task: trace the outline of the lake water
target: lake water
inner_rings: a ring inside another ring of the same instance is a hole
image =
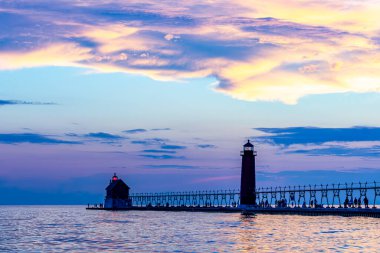
[[[268,215],[244,216],[240,214],[214,213],[164,212],[140,211],[117,212],[85,210],[85,206],[0,206],[0,252],[64,252],[68,251],[81,252],[175,252],[349,252],[380,252],[380,219],[376,218],[354,217],[340,217],[328,216],[314,217],[290,215]]]

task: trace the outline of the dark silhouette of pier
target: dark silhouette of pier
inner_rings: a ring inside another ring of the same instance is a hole
[[[154,193],[138,193],[129,195],[129,187],[120,179],[115,174],[107,188],[107,194],[104,207],[103,205],[86,208],[93,210],[137,210],[170,211],[217,212],[233,212],[279,214],[325,215],[357,216],[380,217],[380,208],[377,208],[376,203],[380,196],[380,183],[375,182],[312,185],[256,188],[255,171],[255,158],[257,154],[249,140],[243,147],[242,155],[241,190],[233,190],[199,191]],[[118,188],[114,185],[124,186]]]
[[[376,208],[376,202],[380,196],[380,184],[373,181],[373,183],[342,184],[298,186],[274,187],[258,188],[255,193],[256,197],[256,204],[251,207],[274,208],[286,207],[297,208],[371,208]],[[241,207],[240,200],[240,191],[236,190],[222,190],[218,191],[199,191],[179,192],[157,193],[151,193],[131,194],[130,198],[134,206],[145,207],[204,207]],[[371,201],[369,199],[370,195],[373,197]],[[355,197],[357,201],[355,205]]]

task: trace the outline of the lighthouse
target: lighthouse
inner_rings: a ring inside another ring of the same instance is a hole
[[[243,151],[241,151],[242,161],[241,179],[240,198],[240,203],[241,207],[254,206],[256,205],[256,195],[255,191],[256,187],[255,168],[255,157],[257,154],[254,149],[254,145],[248,141],[243,147]]]
[[[106,189],[106,196],[104,206],[104,208],[109,209],[117,209],[126,208],[131,206],[131,201],[129,197],[129,193],[130,187],[124,183],[124,181],[118,178],[118,177],[115,172]]]

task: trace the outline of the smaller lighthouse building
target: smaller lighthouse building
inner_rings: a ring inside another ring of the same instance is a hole
[[[110,181],[110,182],[106,189],[106,196],[104,206],[104,208],[115,209],[122,208],[126,208],[131,206],[131,201],[129,198],[129,192],[130,188],[123,180],[119,179],[115,172],[114,175]]]

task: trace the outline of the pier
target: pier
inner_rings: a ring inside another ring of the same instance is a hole
[[[323,215],[357,216],[376,217],[380,217],[380,208],[376,207],[377,200],[380,200],[380,183],[374,182],[370,183],[360,183],[321,185],[274,187],[258,188],[256,192],[256,205],[249,207],[241,207],[240,202],[240,191],[236,190],[174,192],[164,193],[151,193],[131,194],[129,197],[133,205],[123,208],[88,207],[91,210],[122,210],[127,211],[131,210],[146,211],[178,211],[201,212],[221,212],[253,214],[259,213],[270,214],[289,214],[308,215],[312,216]],[[368,203],[364,203],[363,199],[368,199]],[[357,201],[355,205],[355,197]]]
[[[129,187],[120,179],[115,174],[110,181],[110,185],[106,188],[107,192],[105,204],[96,205],[87,207],[88,210],[113,210],[128,211],[132,210],[141,211],[178,211],[201,212],[240,212],[246,214],[255,214],[259,213],[272,214],[325,215],[380,217],[380,209],[376,205],[380,197],[380,182],[368,182],[309,185],[266,187],[256,188],[255,171],[255,158],[257,154],[249,140],[243,147],[242,155],[241,190],[196,191],[155,193],[141,193],[129,194]]]

